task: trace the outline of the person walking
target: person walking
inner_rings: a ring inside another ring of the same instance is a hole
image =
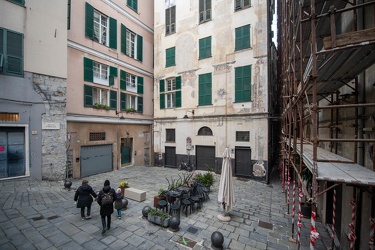
[[[91,218],[91,206],[93,201],[93,197],[97,199],[97,195],[91,186],[89,185],[87,180],[82,180],[82,185],[77,189],[75,193],[74,200],[77,204],[77,208],[81,208],[81,216],[82,220],[89,219]],[[85,217],[85,209],[87,206],[87,213]]]
[[[121,193],[121,189],[119,188],[117,188],[116,193],[115,210],[116,208],[117,212],[118,219],[121,219],[122,213],[123,204],[122,203],[123,195]]]
[[[99,193],[97,201],[100,206],[100,212],[103,229],[102,230],[102,234],[103,234],[108,230],[110,230],[111,220],[111,215],[114,211],[113,204],[116,200],[117,199],[116,194],[114,189],[110,187],[110,183],[109,180],[105,180],[104,185],[102,189]]]

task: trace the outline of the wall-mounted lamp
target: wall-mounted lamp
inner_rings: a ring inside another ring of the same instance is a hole
[[[189,118],[187,114],[189,112],[191,112],[194,117],[194,110],[189,111],[191,110],[187,110],[185,115],[184,115],[183,119],[188,119]]]

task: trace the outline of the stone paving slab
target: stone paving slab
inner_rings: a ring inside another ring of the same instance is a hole
[[[142,217],[142,210],[144,206],[153,206],[153,198],[161,187],[166,189],[168,185],[167,179],[176,178],[188,173],[171,168],[157,167],[132,166],[106,173],[91,176],[86,178],[95,191],[99,191],[106,179],[110,180],[112,187],[116,188],[121,181],[128,181],[131,187],[146,191],[146,200],[141,202],[129,200],[128,207],[124,209],[122,219],[117,219],[115,212],[112,216],[111,230],[102,235],[99,207],[95,201],[92,206],[92,219],[81,221],[80,212],[73,200],[76,189],[81,185],[82,179],[73,179],[71,189],[64,188],[63,182],[43,181],[37,181],[26,178],[0,181],[0,249],[138,249],[191,249],[177,242],[182,236],[197,242],[192,249],[211,249],[211,236],[213,232],[220,231],[224,237],[224,249],[275,249],[282,250],[297,249],[297,245],[288,241],[291,234],[291,217],[284,213],[289,210],[285,202],[285,194],[281,192],[280,182],[278,178],[274,178],[269,185],[251,180],[243,181],[233,177],[236,200],[233,209],[230,213],[232,220],[228,222],[219,221],[216,216],[222,213],[222,208],[217,202],[217,197],[220,175],[215,175],[215,182],[209,194],[210,199],[204,203],[201,209],[185,216],[185,213],[181,214],[180,230],[176,232],[153,224]],[[321,236],[316,245],[323,248],[329,248],[331,244],[329,235],[323,225],[317,222],[317,227]],[[302,219],[303,224],[301,249],[309,249],[308,243],[310,220]]]

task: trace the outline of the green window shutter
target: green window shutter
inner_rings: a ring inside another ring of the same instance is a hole
[[[243,48],[250,48],[250,25],[247,25],[243,27]]]
[[[181,88],[181,76],[177,76],[176,79],[176,90],[182,89]]]
[[[109,77],[109,86],[113,86],[114,84],[114,77],[117,77],[117,68],[110,66]]]
[[[88,58],[84,57],[84,81],[93,82],[93,60],[92,60]]]
[[[92,86],[86,85],[84,85],[84,107],[92,107],[93,105],[93,91]]]
[[[70,26],[71,12],[71,0],[68,0],[67,13],[67,29],[70,30]]]
[[[181,107],[182,105],[182,100],[181,91],[176,91],[176,107]]]
[[[139,94],[143,94],[144,92],[144,81],[143,77],[138,76],[137,79],[137,93]]]
[[[166,67],[174,66],[175,64],[175,47],[167,49],[166,50]]]
[[[160,80],[159,84],[160,82],[159,87],[159,92],[161,93],[165,91],[165,81],[164,80]]]
[[[206,58],[211,57],[211,37],[207,37],[199,40],[199,59],[203,59]]]
[[[126,94],[122,92],[120,92],[120,110],[125,110],[126,108]]]
[[[235,102],[240,102],[251,101],[251,65],[235,68]]]
[[[235,31],[235,51],[243,49],[242,48],[242,28],[236,28]]]
[[[115,109],[116,111],[117,107],[117,91],[111,90],[110,91],[110,107],[111,109]]]
[[[109,47],[115,49],[117,49],[117,20],[112,18],[110,18],[109,21]]]
[[[7,31],[6,34],[6,42],[5,40],[6,48],[6,55],[4,55],[6,58],[7,63],[6,67],[6,71],[9,73],[19,75],[23,75],[23,34],[17,33],[11,31]]]
[[[93,40],[94,38],[94,9],[90,4],[86,2],[85,7],[85,33],[86,37],[87,37]]]
[[[164,109],[165,107],[165,94],[163,93],[161,94],[160,95],[160,109]]]
[[[141,61],[142,63],[143,57],[143,37],[139,35],[137,35],[137,60]]]
[[[137,0],[127,0],[127,5],[136,12],[137,12]]]
[[[22,5],[24,5],[24,0],[9,0],[12,2]]]
[[[122,90],[126,90],[126,72],[122,70],[120,70],[120,89]]]
[[[137,110],[139,113],[143,113],[143,97],[139,97],[137,98],[138,100],[138,106]]]
[[[126,28],[122,23],[121,26],[121,52],[126,55]]]
[[[212,78],[211,73],[209,73],[207,74],[199,75],[199,102],[198,100],[199,105],[211,105],[212,103]]]

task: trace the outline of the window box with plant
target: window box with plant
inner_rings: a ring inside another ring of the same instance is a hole
[[[96,103],[93,105],[94,110],[95,109],[99,109],[110,110],[111,109],[110,106],[104,104]]]
[[[163,227],[168,227],[169,225],[170,215],[157,208],[150,208],[148,211],[148,220],[153,223],[159,225]]]

